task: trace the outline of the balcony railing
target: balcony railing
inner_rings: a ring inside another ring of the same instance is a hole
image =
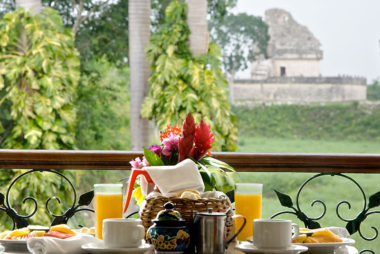
[[[368,197],[359,183],[347,173],[380,174],[380,155],[356,154],[266,154],[244,153],[213,153],[214,157],[228,163],[239,172],[277,172],[316,173],[301,185],[293,202],[291,197],[282,193],[277,193],[281,203],[287,209],[279,212],[274,216],[285,214],[292,214],[302,221],[309,227],[319,226],[319,220],[326,214],[326,206],[324,202],[318,199],[311,202],[311,206],[318,205],[322,207],[322,214],[317,217],[308,217],[299,204],[299,196],[306,186],[315,179],[327,176],[336,176],[346,179],[355,185],[363,198],[363,208],[352,219],[348,219],[340,213],[343,205],[350,209],[352,204],[344,200],[337,203],[336,212],[338,218],[346,223],[346,227],[351,233],[360,235],[364,240],[373,241],[377,239],[378,231],[376,227],[372,227],[373,235],[369,237],[362,233],[361,228],[362,223],[370,216],[380,213],[377,209],[380,204],[380,191]],[[53,171],[57,169],[84,170],[130,170],[129,161],[138,156],[142,156],[142,152],[118,151],[57,151],[35,150],[0,150],[0,169],[30,169],[34,171]],[[86,204],[91,194],[87,193],[84,197],[79,199],[77,205],[75,200],[69,215],[76,210],[84,209],[79,207]],[[8,205],[4,201],[1,210],[5,211]],[[375,253],[374,251],[365,249],[361,252]],[[68,217],[63,217],[56,220],[67,221]],[[14,213],[9,209],[9,213]]]

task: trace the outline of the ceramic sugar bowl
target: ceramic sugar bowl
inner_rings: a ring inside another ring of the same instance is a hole
[[[185,226],[185,222],[178,211],[174,210],[174,205],[171,203],[166,203],[164,206],[165,210],[160,211],[157,215],[156,219],[154,221],[154,225],[149,228],[146,234],[146,238],[147,242],[154,245],[156,251],[172,252],[182,252],[186,251],[190,244],[190,230]]]

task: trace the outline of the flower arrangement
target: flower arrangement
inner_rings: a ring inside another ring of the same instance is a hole
[[[133,169],[142,169],[147,166],[153,166],[174,165],[188,158],[192,159],[198,166],[205,186],[205,191],[218,190],[227,193],[233,190],[235,182],[233,177],[234,169],[228,164],[216,159],[211,156],[210,150],[214,141],[214,137],[210,130],[210,126],[203,120],[197,125],[191,113],[187,115],[182,128],[176,126],[172,127],[168,126],[164,131],[160,133],[161,145],[153,145],[148,149],[144,148],[144,155],[142,159],[138,157],[130,163]],[[133,195],[137,200],[139,204],[143,198],[140,188],[136,188]]]

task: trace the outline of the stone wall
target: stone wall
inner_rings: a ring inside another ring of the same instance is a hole
[[[285,76],[296,77],[294,76],[316,77],[320,76],[320,61],[315,59],[272,59],[272,71],[271,76],[281,76],[281,67],[285,67]]]
[[[366,100],[366,91],[367,87],[365,78],[340,77],[272,77],[265,80],[235,80],[233,87],[234,105],[251,105],[260,103],[269,104],[298,104],[317,103],[332,102],[355,101],[362,101]]]

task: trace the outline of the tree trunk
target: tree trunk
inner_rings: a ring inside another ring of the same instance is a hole
[[[42,4],[41,0],[16,0],[16,7],[21,7],[25,9],[30,10],[30,13],[34,14],[38,14],[40,13],[42,8]]]
[[[230,75],[228,76],[229,92],[229,101],[232,106],[234,103],[234,90],[233,90],[235,75],[235,71],[232,71]]]
[[[142,150],[143,146],[147,147],[149,142],[149,124],[148,120],[141,117],[141,106],[144,98],[148,92],[149,64],[146,57],[145,50],[146,47],[149,42],[150,30],[150,0],[129,0],[129,53],[130,75],[130,84],[131,106],[130,120],[131,138],[131,146],[132,150]]]
[[[207,53],[208,49],[209,36],[208,32],[207,21],[207,0],[186,0],[188,7],[187,18],[187,22],[191,32],[189,37],[190,49],[195,57],[201,54]]]

